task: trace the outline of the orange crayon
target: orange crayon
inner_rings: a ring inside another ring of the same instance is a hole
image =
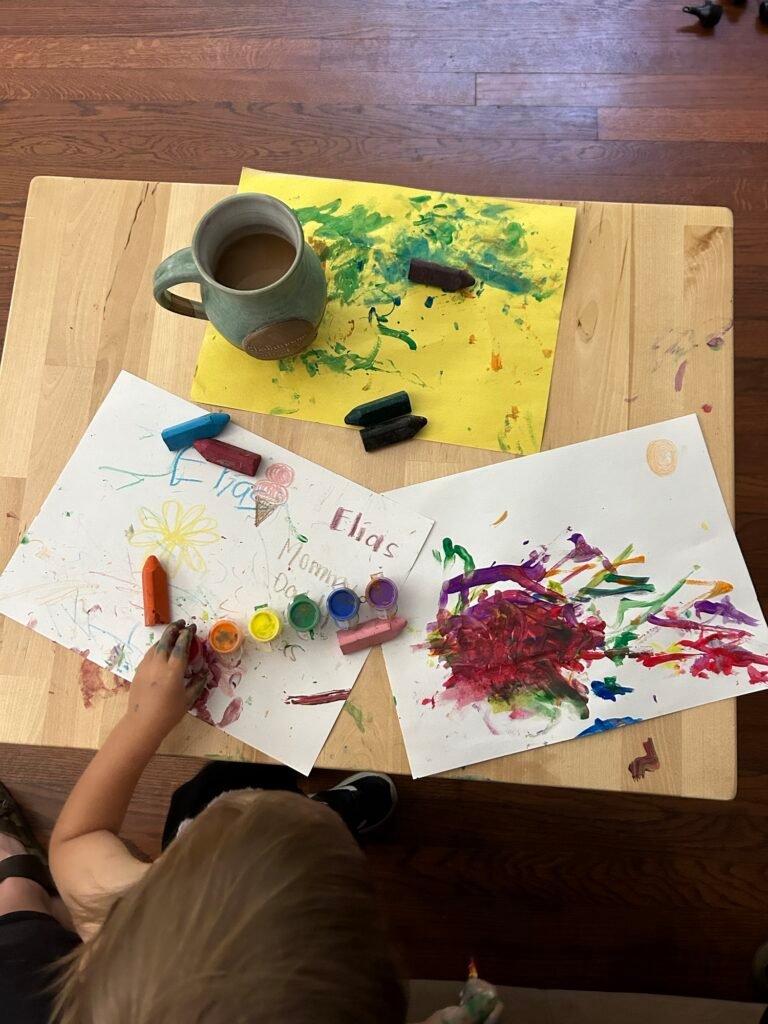
[[[142,577],[145,626],[151,626],[171,623],[169,586],[167,575],[161,563],[155,555],[151,555],[145,562],[142,572]]]

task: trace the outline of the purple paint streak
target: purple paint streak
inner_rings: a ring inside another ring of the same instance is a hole
[[[706,614],[721,618],[725,622],[729,622],[743,625],[758,626],[758,620],[746,613],[742,612],[733,605],[727,595],[720,601],[703,600],[695,602],[694,607],[697,614],[702,615]]]
[[[674,380],[674,387],[676,392],[680,392],[682,390],[684,378],[687,366],[687,360],[683,360],[680,364],[676,372]]]

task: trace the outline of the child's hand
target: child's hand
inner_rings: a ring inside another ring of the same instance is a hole
[[[175,726],[194,703],[206,682],[205,672],[185,685],[185,674],[189,658],[190,646],[196,631],[196,625],[185,626],[184,620],[179,620],[166,628],[159,642],[149,649],[139,665],[130,687],[128,708],[126,715],[134,724],[157,734],[159,742]]]

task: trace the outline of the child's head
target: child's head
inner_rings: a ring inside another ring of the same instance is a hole
[[[71,966],[60,1000],[62,1024],[281,1024],[401,1024],[405,1017],[405,998],[392,951],[382,928],[364,858],[339,818],[325,806],[289,793],[261,792],[229,794],[204,811],[149,870],[144,878],[115,903],[100,931]]]

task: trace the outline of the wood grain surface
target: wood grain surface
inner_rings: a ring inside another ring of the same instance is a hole
[[[0,528],[6,558],[24,533],[120,369],[126,369],[186,398],[204,328],[196,321],[164,312],[151,299],[151,273],[163,256],[187,244],[201,215],[233,187],[40,177],[31,186],[0,382],[0,434],[7,444],[0,458],[0,478],[15,500],[6,501]],[[732,346],[716,353],[705,344],[709,337],[732,334],[732,217],[718,208],[579,203],[544,440],[548,449],[687,413],[699,413],[726,502],[733,511]],[[583,741],[534,750],[466,768],[453,775],[516,782],[626,790],[638,788],[627,768],[651,733],[664,768],[644,779],[645,791],[731,799],[736,781],[734,703],[722,702]],[[97,748],[122,713],[127,698],[104,671],[105,696],[92,702],[81,698],[82,659],[12,622],[0,621],[0,741]],[[233,418],[239,423],[378,492],[502,460],[505,455],[419,440],[369,456],[354,433],[345,429],[237,411]],[[408,773],[408,766],[380,649],[373,650],[345,709],[359,708],[359,715],[341,713],[317,766]],[[188,716],[161,748],[171,753],[263,759],[261,753]],[[676,373],[685,360],[684,387],[676,389]]]
[[[0,51],[0,331],[7,313],[29,182],[45,174],[200,182],[235,182],[243,162],[288,172],[354,176],[470,192],[620,202],[729,206],[735,214],[735,372],[737,532],[762,598],[768,596],[768,485],[765,478],[768,309],[768,171],[766,58],[768,33],[757,24],[754,3],[740,10],[729,5],[715,33],[702,32],[668,0],[562,0],[485,0],[416,5],[404,0],[243,4],[227,0],[13,0],[2,5]],[[400,781],[401,806],[388,831],[368,848],[411,973],[460,978],[470,947],[490,977],[510,983],[675,992],[749,999],[749,958],[765,935],[765,821],[768,809],[765,743],[768,702],[757,694],[739,700],[739,791],[733,803],[652,798],[642,783],[632,796],[444,780]],[[16,788],[40,827],[47,829],[88,754],[9,745],[0,749],[0,776]],[[49,365],[45,389],[67,414],[67,388],[103,387],[125,336],[143,317],[135,302],[137,282],[127,281],[114,299],[122,310],[96,366]],[[195,770],[192,759],[160,758],[141,786],[128,823],[128,834],[154,851],[170,788]],[[19,477],[2,483],[1,508],[31,500]],[[4,663],[11,675],[50,671],[31,657]],[[672,109],[686,111],[686,139],[670,138]],[[622,126],[622,138],[605,138],[609,119]],[[56,356],[68,346],[52,324]],[[67,444],[78,428],[64,415]],[[658,137],[645,130],[649,122],[664,128]]]

